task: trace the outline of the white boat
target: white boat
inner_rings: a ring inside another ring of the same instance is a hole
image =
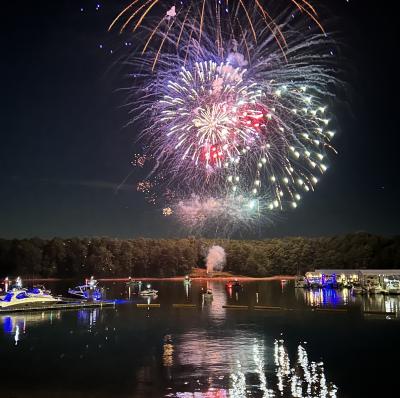
[[[306,287],[309,287],[313,289],[318,289],[323,287],[322,284],[322,274],[315,272],[307,272],[305,275],[306,283],[307,283]]]
[[[156,296],[158,293],[158,291],[154,289],[148,289],[141,291],[139,294],[139,295],[144,296]]]
[[[96,286],[90,285],[91,284],[87,284],[83,285],[77,286],[76,287],[68,289],[68,293],[71,295],[79,297],[83,299],[89,299],[100,300],[102,297],[102,293],[100,289]]]
[[[21,289],[13,289],[7,293],[5,297],[0,301],[0,308],[24,307],[25,306],[38,306],[50,303],[55,303],[60,301],[60,299],[53,296],[42,291],[38,294],[34,293],[30,293],[25,290]]]
[[[295,288],[304,288],[308,287],[308,283],[306,279],[307,278],[301,277],[296,277],[295,282]]]
[[[126,286],[129,287],[133,288],[137,288],[141,289],[142,283],[142,281],[137,281],[133,279],[130,276],[127,282],[126,281]]]
[[[378,283],[377,283],[369,286],[368,292],[371,294],[382,294],[386,293],[386,290]]]
[[[353,285],[351,282],[347,281],[342,284],[342,288],[346,289],[350,289],[354,286]]]
[[[352,288],[352,293],[355,294],[363,294],[367,292],[360,284],[356,283],[355,283]]]
[[[158,290],[152,289],[150,284],[149,283],[146,287],[146,289],[139,292],[138,294],[142,296],[147,297],[156,296],[158,294]]]
[[[386,287],[388,294],[400,294],[400,281],[396,280],[389,280],[386,285]]]

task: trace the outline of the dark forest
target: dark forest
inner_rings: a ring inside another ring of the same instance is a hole
[[[73,277],[93,275],[100,277],[125,277],[129,276],[142,277],[148,276],[157,277],[165,277],[185,275],[197,267],[204,267],[206,255],[209,247],[215,244],[221,245],[226,250],[226,265],[224,269],[238,275],[256,276],[293,275],[318,268],[360,269],[371,268],[400,268],[400,237],[385,237],[364,233],[357,233],[343,236],[312,238],[297,237],[262,240],[212,240],[193,238],[160,240],[146,239],[120,240],[109,238],[77,238],[63,239],[57,238],[46,240],[37,238],[16,240],[0,239],[0,275],[5,276],[21,275],[27,277]]]

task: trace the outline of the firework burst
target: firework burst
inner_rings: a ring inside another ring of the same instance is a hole
[[[239,156],[241,149],[257,138],[261,124],[265,124],[267,113],[266,108],[261,110],[257,102],[261,94],[254,83],[248,84],[242,78],[247,70],[234,67],[227,63],[218,64],[212,61],[196,62],[191,70],[183,67],[173,81],[168,81],[165,94],[158,104],[160,116],[159,121],[162,125],[166,136],[176,143],[174,147],[175,155],[183,160],[190,159],[195,166],[203,165],[207,168],[214,167],[221,168],[226,160]]]
[[[159,54],[166,42],[172,43],[177,47],[181,46],[182,39],[185,35],[195,38],[201,43],[204,32],[211,21],[215,29],[214,35],[219,51],[223,51],[222,35],[228,30],[231,36],[237,36],[239,28],[242,36],[247,41],[245,30],[251,32],[251,40],[256,43],[263,39],[259,31],[260,24],[267,29],[282,51],[285,52],[288,46],[286,35],[275,15],[281,7],[277,7],[277,2],[269,0],[255,0],[251,1],[237,0],[192,0],[182,1],[177,6],[175,1],[145,0],[134,0],[120,12],[112,22],[108,30],[118,26],[120,32],[130,29],[135,32],[147,22],[144,27],[148,34],[142,50],[143,54],[149,47],[157,48],[157,54],[152,67],[157,63]],[[317,11],[309,0],[288,0],[285,5],[292,5],[291,10],[296,10],[307,17],[323,32],[324,30],[319,20]],[[158,41],[157,37],[162,37]],[[148,26],[152,26],[149,30]]]
[[[181,22],[179,37],[181,47],[150,51],[144,56],[132,56],[130,66],[135,68],[138,84],[133,84],[131,102],[134,118],[131,123],[139,122],[145,126],[139,139],[148,149],[148,157],[156,160],[148,178],[161,173],[163,177],[157,189],[174,193],[174,200],[167,201],[161,206],[167,208],[187,225],[201,227],[209,223],[222,223],[236,227],[270,219],[270,211],[297,207],[304,193],[312,191],[327,168],[327,150],[334,150],[330,143],[334,133],[329,127],[331,119],[327,104],[335,95],[335,87],[340,83],[336,77],[335,59],[332,55],[333,41],[322,32],[303,29],[294,22],[292,13],[282,15],[279,24],[289,44],[284,54],[271,31],[261,23],[253,25],[259,41],[254,41],[252,29],[242,30],[240,37],[232,37],[232,32],[240,21],[237,17],[230,21],[229,29],[224,31],[210,23],[205,26],[192,20],[190,31],[184,27],[187,21]],[[159,60],[154,70],[154,56]],[[167,38],[170,43],[178,38]]]

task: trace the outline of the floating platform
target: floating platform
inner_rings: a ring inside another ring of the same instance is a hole
[[[250,309],[249,308],[249,306],[241,305],[223,305],[222,308],[229,309],[246,310]]]
[[[18,307],[0,308],[0,314],[6,313],[23,312],[43,311],[58,310],[71,309],[92,308],[113,307],[116,303],[112,301],[100,301],[90,302],[88,301],[76,302],[66,301],[68,302],[52,303],[34,306],[30,305],[22,306]]]
[[[346,308],[314,308],[313,311],[318,312],[329,312],[342,313],[346,313],[350,310]]]
[[[390,316],[395,316],[398,314],[395,312],[391,311],[387,312],[383,311],[363,311],[363,314],[366,315],[373,315]]]
[[[148,303],[137,303],[136,306],[138,308],[160,308],[160,304],[158,303],[146,304]]]
[[[172,304],[172,307],[175,308],[197,308],[197,305],[196,304],[192,304],[182,303],[183,304],[178,303],[176,304]]]
[[[281,307],[271,306],[266,306],[256,305],[255,307],[254,305],[254,310],[263,310],[276,311],[280,311],[285,310],[285,309]]]

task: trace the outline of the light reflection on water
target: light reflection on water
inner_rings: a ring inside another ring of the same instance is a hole
[[[346,288],[340,290],[328,288],[312,289],[308,289],[297,288],[295,291],[296,297],[300,302],[304,302],[305,306],[316,307],[324,307],[329,306],[333,307],[340,306],[346,306],[353,302],[354,298],[352,295],[350,290]]]
[[[227,303],[226,292],[224,285],[220,283],[216,284],[212,282],[207,282],[207,289],[211,289],[213,294],[213,300],[210,302],[208,302],[203,299],[202,302],[203,309],[206,309],[207,314],[209,318],[217,324],[225,321],[226,315],[226,309],[222,307]]]
[[[48,312],[45,311],[41,312],[37,312],[13,314],[4,315],[0,316],[0,318],[3,328],[3,332],[8,335],[12,336],[16,346],[21,338],[26,334],[29,327],[31,327],[41,323],[46,323],[50,325],[52,324],[54,320],[61,320],[61,311],[52,311]]]
[[[233,294],[220,282],[193,282],[189,288],[181,283],[154,283],[154,288],[159,290],[159,296],[153,300],[161,305],[161,309],[137,309],[134,303],[147,303],[147,298],[138,297],[122,284],[112,284],[108,292],[108,298],[117,298],[129,303],[108,309],[88,309],[0,315],[3,332],[0,336],[0,349],[6,351],[5,359],[11,360],[20,354],[23,359],[30,359],[30,348],[35,349],[37,366],[42,358],[51,362],[53,367],[61,366],[59,358],[63,355],[63,370],[67,369],[75,379],[81,381],[77,375],[93,367],[98,372],[99,361],[108,374],[101,373],[91,397],[119,396],[103,389],[106,377],[119,378],[121,386],[128,384],[121,397],[241,397],[337,397],[343,390],[343,380],[338,380],[343,364],[340,360],[333,364],[325,359],[340,346],[336,341],[336,327],[347,330],[347,323],[351,318],[317,315],[313,312],[285,311],[275,314],[252,311],[234,311],[222,307],[227,304],[268,305],[295,308],[355,306],[362,310],[399,311],[400,297],[379,295],[353,296],[349,290],[318,289],[314,290],[295,289],[292,283],[244,283],[243,291]],[[172,309],[172,303],[189,303],[197,304],[196,309]],[[213,300],[204,302],[201,298],[201,288],[213,290]],[[362,336],[369,326],[361,324],[358,336]],[[68,388],[65,381],[59,380],[60,388]],[[328,364],[326,369],[320,359],[320,354]],[[374,329],[367,338],[376,338]],[[56,396],[52,391],[44,397]],[[361,322],[360,316],[355,322]],[[368,366],[362,363],[357,366]]]
[[[321,289],[299,289],[295,289],[295,294],[297,302],[309,307],[334,307],[343,307],[352,306],[357,308],[362,311],[371,311],[383,314],[387,312],[392,313],[396,313],[395,317],[400,317],[400,295],[375,294],[353,295],[350,289],[345,288],[341,289],[319,288]]]
[[[230,397],[234,398],[245,397],[327,397],[336,397],[338,388],[335,384],[327,381],[323,363],[309,360],[305,344],[299,344],[295,356],[291,360],[284,339],[276,340],[267,348],[262,337],[238,336],[209,343],[204,337],[197,334],[191,333],[179,340],[175,347],[170,341],[164,352],[164,366],[168,367],[168,373],[171,380],[173,379],[174,367],[178,369],[187,366],[199,370],[190,372],[190,384],[183,375],[177,376],[174,381],[184,391],[167,393],[166,397]],[[200,377],[206,370],[208,377]],[[198,352],[201,345],[203,353]],[[199,391],[186,391],[192,389]],[[179,384],[179,378],[183,379]]]

